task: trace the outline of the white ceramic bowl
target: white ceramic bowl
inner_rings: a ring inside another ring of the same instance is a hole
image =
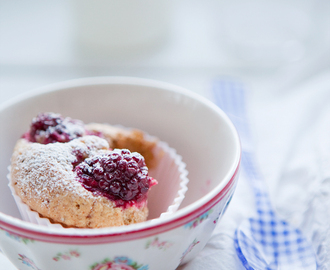
[[[207,242],[214,228],[222,216],[234,192],[237,181],[240,161],[240,146],[238,136],[232,124],[224,113],[210,101],[185,89],[162,82],[135,78],[113,77],[79,79],[51,85],[19,97],[0,106],[0,167],[0,248],[18,269],[90,269],[94,270],[105,269],[114,269],[120,265],[130,269],[171,270],[195,257]],[[21,220],[17,208],[7,185],[7,170],[14,145],[19,136],[27,130],[31,119],[40,111],[52,111],[88,122],[104,122],[138,128],[165,141],[181,155],[186,164],[190,180],[185,198],[179,210],[173,214],[160,218],[152,219],[142,223],[127,226],[97,229],[66,229],[48,228]]]

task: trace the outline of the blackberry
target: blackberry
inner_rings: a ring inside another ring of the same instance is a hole
[[[32,142],[37,142],[43,144],[53,143],[58,142],[67,142],[73,139],[83,136],[85,132],[84,124],[79,120],[75,120],[67,117],[65,118],[59,114],[53,113],[40,113],[33,119],[31,124],[29,133],[27,134],[28,139]]]
[[[157,183],[154,179],[148,176],[148,170],[143,156],[136,152],[131,152],[126,149],[114,149],[113,151],[87,158],[74,169],[77,174],[78,179],[86,189],[94,193],[102,195],[116,202],[117,206],[127,204],[127,202],[141,202],[146,198],[149,188]]]

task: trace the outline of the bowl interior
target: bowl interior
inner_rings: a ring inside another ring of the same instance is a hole
[[[209,101],[184,89],[164,83],[134,78],[113,78],[92,78],[60,83],[33,92],[6,103],[0,107],[0,121],[1,125],[0,134],[0,212],[16,217],[20,216],[14,201],[7,185],[8,181],[6,177],[13,148],[18,138],[28,129],[31,119],[38,113],[44,111],[51,111],[82,120],[86,123],[95,122],[101,123],[118,124],[128,127],[138,128],[166,142],[177,151],[187,165],[189,183],[187,192],[181,208],[196,202],[215,188],[233,174],[239,159],[239,147],[238,138],[233,127],[224,113]]]

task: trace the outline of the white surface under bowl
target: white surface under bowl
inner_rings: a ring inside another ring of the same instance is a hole
[[[215,226],[222,216],[233,194],[236,185],[240,158],[240,148],[238,136],[233,126],[224,113],[211,102],[187,90],[166,83],[136,78],[110,77],[104,78],[87,78],[55,84],[32,92],[5,103],[0,108],[0,122],[2,126],[0,130],[0,247],[15,266],[21,269],[27,269],[27,262],[36,269],[97,269],[102,266],[109,268],[111,264],[124,264],[131,267],[138,265],[143,269],[174,269],[180,264],[192,259],[206,244]],[[15,203],[7,186],[7,168],[14,145],[19,136],[28,129],[30,119],[41,111],[54,111],[71,117],[81,119],[86,123],[98,121],[138,128],[165,141],[180,154],[187,165],[190,180],[185,198],[179,210],[172,215],[138,224],[113,228],[70,230],[61,230],[39,226],[21,220]]]

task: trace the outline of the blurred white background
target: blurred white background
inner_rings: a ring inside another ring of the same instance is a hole
[[[21,93],[49,84],[65,80],[95,76],[133,76],[161,80],[184,87],[209,98],[213,80],[220,78],[238,80],[244,83],[251,94],[250,99],[250,112],[252,120],[256,120],[254,130],[258,139],[257,154],[264,174],[274,180],[280,173],[278,169],[286,149],[281,149],[278,144],[271,144],[275,133],[282,129],[283,123],[279,121],[276,109],[282,97],[291,92],[298,91],[304,85],[311,86],[309,91],[318,91],[307,81],[330,71],[330,0],[203,0],[87,0],[0,0],[0,104]],[[290,100],[284,107],[294,116],[294,102]],[[278,160],[271,155],[272,151],[277,153]],[[282,132],[282,137],[284,141],[288,134]]]
[[[23,91],[27,91],[43,85],[69,79],[90,76],[136,76],[161,80],[177,84],[207,96],[212,80],[218,76],[243,78],[257,92],[284,91],[293,84],[329,67],[330,51],[330,41],[329,4],[327,0],[251,1],[208,0],[204,1],[189,0],[144,0],[138,1],[128,0],[96,1],[62,0],[52,1],[32,0],[28,1],[18,0],[0,0],[0,101],[4,101]]]

